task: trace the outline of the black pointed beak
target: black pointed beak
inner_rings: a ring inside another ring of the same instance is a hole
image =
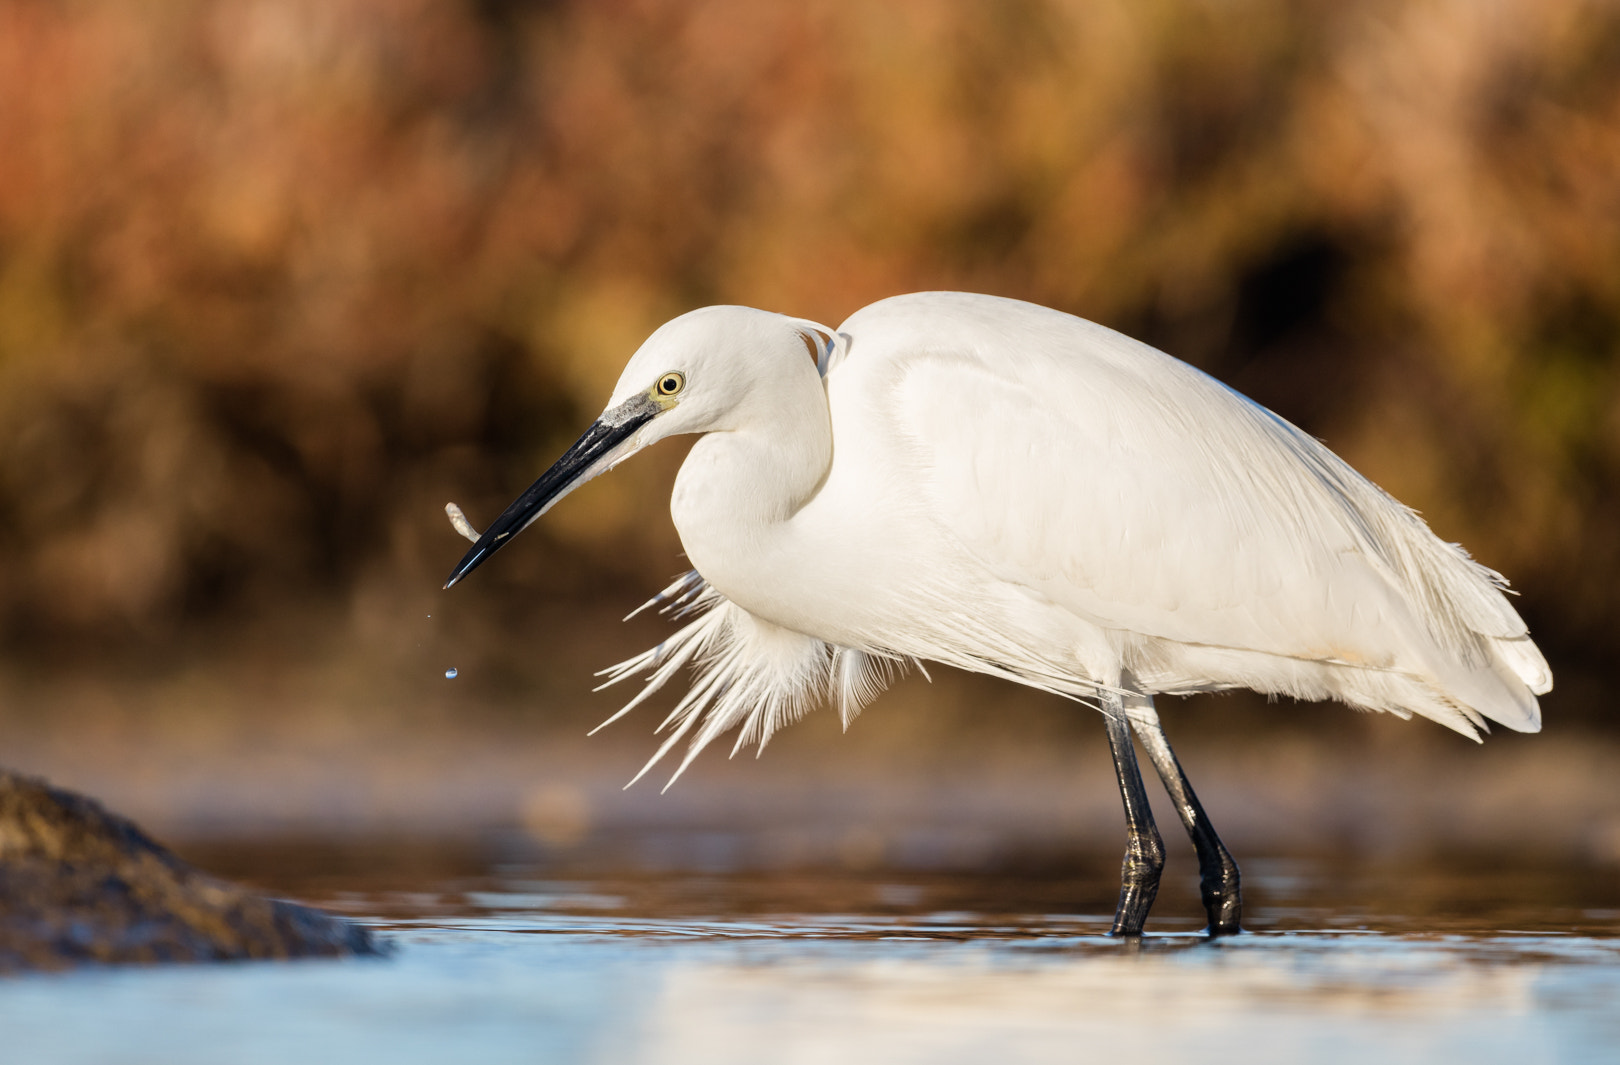
[[[492,523],[454,569],[444,587],[448,589],[455,585],[496,551],[540,516],[561,497],[599,472],[599,462],[661,411],[647,395],[639,395],[604,414],[537,480]]]

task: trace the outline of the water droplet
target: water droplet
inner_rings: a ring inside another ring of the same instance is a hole
[[[444,674],[446,679],[455,679],[458,675],[458,670],[453,667],[446,670]]]

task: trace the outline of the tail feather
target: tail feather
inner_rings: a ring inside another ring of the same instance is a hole
[[[1492,647],[1498,659],[1535,695],[1544,695],[1552,689],[1553,680],[1549,665],[1539,650],[1527,635],[1514,638],[1492,640]]]

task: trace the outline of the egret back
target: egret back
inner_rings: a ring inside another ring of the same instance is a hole
[[[1471,735],[1484,717],[1526,732],[1540,728],[1536,695],[1550,689],[1550,672],[1503,592],[1505,580],[1432,534],[1423,521],[1295,426],[1183,362],[1097,324],[1019,301],[957,293],[924,293],[882,301],[858,312],[839,329],[850,338],[847,355],[828,373],[837,433],[841,392],[863,393],[867,409],[889,409],[898,448],[911,457],[930,513],[989,574],[1061,605],[1111,635],[1119,675],[1150,691],[1189,691],[1241,686],[1432,718]]]

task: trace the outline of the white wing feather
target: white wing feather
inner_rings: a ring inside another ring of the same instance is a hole
[[[933,512],[974,556],[1000,578],[1030,588],[1102,627],[1178,644],[1248,652],[1340,667],[1341,680],[1361,672],[1394,672],[1426,683],[1440,706],[1407,706],[1465,731],[1483,715],[1523,731],[1540,727],[1535,693],[1550,686],[1550,674],[1494,574],[1435,537],[1420,519],[1300,430],[1186,364],[1101,326],[1039,307],[991,298],[941,300],[924,294],[884,301],[855,315],[841,330],[856,337],[850,360],[884,361],[896,418],[921,472]],[[1401,685],[1386,678],[1329,694],[1381,710]],[[1252,668],[1231,682],[1256,687]]]

